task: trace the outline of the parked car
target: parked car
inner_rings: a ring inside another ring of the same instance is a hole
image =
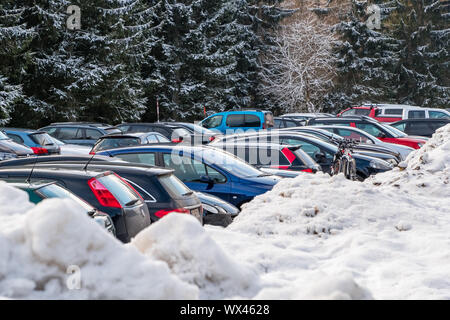
[[[307,154],[297,146],[289,146],[271,143],[251,142],[235,142],[233,141],[229,143],[223,143],[219,142],[213,145],[214,147],[219,148],[231,153],[257,168],[271,168],[287,170],[300,171],[314,173],[321,170],[320,166]]]
[[[367,132],[384,142],[404,145],[416,149],[421,148],[426,142],[425,138],[417,138],[408,136],[404,133],[390,126],[367,117],[342,117],[338,118],[316,118],[308,120],[308,125],[316,126],[317,125],[338,125],[355,127]]]
[[[22,144],[18,143],[14,141],[4,133],[0,130],[0,161],[17,158],[18,157],[28,157],[34,155],[34,153],[32,149]]]
[[[128,147],[133,146],[150,144],[167,143],[171,143],[170,140],[161,134],[156,132],[150,132],[146,133],[140,133],[118,134],[113,134],[101,137],[99,139],[92,148],[88,154],[94,154],[101,151],[123,147]]]
[[[175,175],[187,185],[190,189],[214,195],[238,207],[251,200],[257,195],[264,193],[272,188],[281,178],[264,173],[233,155],[219,149],[206,146],[189,147],[185,146],[140,146],[138,147],[124,148],[105,151],[98,153],[102,156],[106,154],[134,163],[141,163],[175,169]]]
[[[173,124],[155,123],[123,123],[115,127],[125,134],[143,132],[156,132],[161,134],[172,142],[175,143],[179,143],[191,138],[191,134],[188,130],[181,126]]]
[[[1,130],[9,136],[12,140],[19,144],[27,146],[31,148],[35,155],[43,155],[60,154],[60,148],[45,131],[38,131],[30,129],[10,128],[4,128]]]
[[[361,115],[371,117],[378,121],[392,123],[404,119],[427,118],[450,118],[450,112],[443,109],[423,108],[416,106],[392,104],[366,104],[359,107],[348,108],[337,115],[340,116],[346,116]]]
[[[428,137],[431,137],[437,129],[450,123],[450,118],[447,119],[444,118],[440,119],[408,119],[395,122],[389,125],[409,135],[416,135]]]
[[[274,126],[273,114],[269,111],[255,110],[241,110],[239,111],[230,111],[217,113],[210,116],[201,121],[199,125],[205,128],[220,132],[223,134],[233,133],[237,131],[257,130],[268,129]]]
[[[166,122],[166,124],[171,124],[178,125],[184,128],[190,132],[191,136],[189,141],[191,145],[203,144],[207,144],[215,139],[219,136],[221,135],[221,134],[208,129],[193,123],[179,122]]]
[[[137,191],[118,175],[110,171],[70,170],[68,169],[26,166],[16,167],[9,166],[0,168],[0,179],[7,179],[5,178],[29,180],[31,182],[38,180],[51,180],[56,182],[87,202],[97,209],[108,214],[112,218],[116,232],[117,238],[124,242],[128,242],[142,230],[150,224],[150,217],[148,209],[144,201]]]
[[[342,137],[346,139],[357,141],[365,145],[369,144],[371,149],[378,146],[378,151],[382,151],[379,148],[391,150],[395,152],[395,154],[399,156],[399,160],[402,161],[406,159],[406,158],[414,149],[410,147],[398,144],[384,142],[363,130],[359,129],[355,127],[341,126],[333,126],[317,126],[317,128],[323,129],[333,133]],[[361,145],[358,145],[357,149],[361,148]],[[364,148],[365,150],[369,150],[368,148]]]
[[[274,120],[274,125],[273,129],[287,128],[294,127],[304,126],[306,124],[306,120],[294,118],[286,117],[275,117]]]
[[[92,148],[86,145],[82,145],[68,144],[61,141],[54,137],[51,137],[55,144],[57,144],[60,148],[60,154],[63,155],[88,155]]]
[[[113,222],[110,216],[105,213],[99,211],[93,207],[88,203],[65,188],[64,188],[55,182],[49,180],[33,181],[33,183],[28,183],[21,179],[13,179],[7,178],[2,180],[12,186],[27,192],[30,202],[37,204],[45,199],[55,198],[64,199],[68,198],[74,200],[86,213],[88,215],[108,232],[115,236],[116,234]]]
[[[354,152],[362,154],[366,154],[366,152],[377,153],[385,153],[390,155],[397,159],[397,163],[403,160],[402,155],[397,149],[404,151],[405,149],[407,154],[414,149],[405,146],[394,144],[385,143],[378,139],[359,129],[351,127],[335,126],[337,128],[348,129],[350,128],[358,131],[365,136],[369,136],[374,138],[375,142],[374,144],[368,140],[365,141],[364,139],[358,140],[359,143],[353,148]],[[348,137],[341,136],[337,134],[332,130],[328,131],[321,126],[306,126],[302,127],[297,127],[284,129],[280,129],[280,131],[288,131],[306,134],[310,135],[330,143],[337,145]],[[344,136],[345,132],[343,132]]]
[[[237,143],[241,142],[250,143],[258,143],[264,140],[264,143],[276,141],[277,144],[281,144],[293,146],[298,146],[320,165],[322,172],[331,173],[331,168],[334,156],[339,149],[336,145],[306,134],[301,134],[294,132],[276,132],[270,131],[268,132],[245,135],[226,136],[220,141],[226,141],[226,143]],[[387,171],[392,169],[396,162],[393,158],[391,163],[383,160],[378,157],[385,157],[385,154],[371,153],[377,157],[354,153],[352,155],[356,162],[358,180],[363,180],[372,175],[381,172]],[[213,146],[220,142],[210,144]]]
[[[58,123],[53,123],[48,126],[44,127],[38,130],[47,132],[51,136],[69,144],[84,145],[93,146],[98,139],[103,136],[114,133],[120,133],[120,130],[113,127],[105,124],[82,122],[62,122]]]

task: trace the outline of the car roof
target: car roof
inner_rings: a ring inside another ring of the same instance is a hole
[[[42,128],[57,127],[73,127],[89,129],[97,129],[104,130],[114,128],[113,126],[107,125],[97,124],[79,123],[75,123],[77,122],[71,123],[68,122],[64,123],[53,123],[47,126],[46,126]]]
[[[45,131],[41,131],[34,129],[20,128],[4,127],[0,129],[3,131],[17,132],[30,133],[46,133]]]
[[[442,122],[442,121],[446,122],[450,122],[450,119],[446,118],[421,118],[419,119],[415,118],[413,119],[404,119],[391,123],[392,124],[407,122]]]
[[[422,107],[409,105],[397,104],[385,104],[367,103],[362,104],[364,105],[358,106],[361,107],[368,107],[387,108],[420,108]],[[354,108],[358,108],[359,107],[354,107]]]
[[[286,147],[286,145],[279,144],[267,142],[262,143],[260,142],[248,142],[250,143],[242,142],[233,142],[229,141],[231,142],[219,143],[218,142],[217,146],[222,145],[224,146],[231,145],[238,147],[245,147],[262,148],[281,149]]]
[[[138,132],[134,133],[127,133],[123,134],[119,133],[111,133],[107,135],[105,135],[99,138],[99,139],[112,138],[110,139],[129,138],[140,138],[153,134],[158,135],[162,135],[161,133],[155,132]]]
[[[23,171],[28,173],[31,169],[34,172],[32,173],[45,172],[56,174],[63,174],[69,177],[75,178],[80,177],[90,178],[99,176],[103,173],[113,170],[103,170],[102,172],[87,170],[79,170],[62,168],[54,167],[41,167],[37,166],[33,168],[32,166],[23,166],[17,167],[11,166],[9,167],[0,167],[0,172],[10,171],[19,172]],[[33,175],[31,175],[31,179],[33,179]]]
[[[58,184],[54,181],[49,179],[44,179],[34,180],[29,183],[19,178],[2,178],[0,180],[4,181],[8,184],[22,189],[26,189],[35,190],[45,186],[53,184]]]
[[[138,123],[122,123],[115,126],[115,127],[127,125],[134,126],[149,126],[164,127],[179,128],[183,128],[182,126],[174,124],[172,124],[164,122],[148,123],[140,122]]]

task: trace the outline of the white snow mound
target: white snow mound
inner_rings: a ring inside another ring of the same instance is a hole
[[[132,243],[143,253],[152,259],[159,260],[166,262],[172,271],[183,280],[200,288],[200,298],[219,299],[239,295],[243,297],[253,295],[258,289],[258,279],[255,271],[236,262],[229,256],[214,242],[201,225],[194,217],[183,214],[170,214],[151,227],[139,233]]]
[[[192,299],[198,298],[198,288],[188,284],[173,275],[165,263],[149,259],[132,246],[125,246],[111,236],[90,218],[86,214],[76,203],[69,199],[52,199],[44,201],[35,206],[29,203],[25,192],[15,189],[0,182],[0,193],[5,201],[0,201],[0,295],[7,298],[38,299]],[[11,207],[11,200],[18,205]],[[72,274],[73,270],[81,272]],[[82,282],[77,282],[78,277]]]

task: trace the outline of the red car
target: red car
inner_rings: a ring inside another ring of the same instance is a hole
[[[332,118],[317,118],[309,120],[308,125],[339,125],[355,127],[369,133],[384,142],[398,144],[408,146],[417,149],[421,148],[426,142],[426,138],[409,136],[399,130],[384,123],[381,123],[375,120],[359,116],[348,117]]]

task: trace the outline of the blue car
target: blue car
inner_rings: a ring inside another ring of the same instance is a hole
[[[238,207],[245,203],[250,201],[256,196],[264,193],[271,189],[281,178],[261,171],[233,155],[225,151],[211,147],[205,146],[192,147],[188,146],[139,146],[135,147],[115,149],[99,152],[98,155],[104,155],[118,158],[127,162],[140,163],[175,169],[175,175],[187,185],[192,190],[214,195]]]
[[[20,144],[30,147],[36,155],[45,155],[60,154],[60,147],[46,132],[42,131],[38,131],[30,129],[8,128],[3,128],[3,132],[14,141]]]
[[[208,117],[199,123],[200,126],[215,131],[219,131],[223,134],[228,134],[253,130],[257,131],[264,129],[268,129],[274,126],[274,120],[272,112],[268,111],[254,110],[243,110],[241,111],[232,111],[217,113]]]

